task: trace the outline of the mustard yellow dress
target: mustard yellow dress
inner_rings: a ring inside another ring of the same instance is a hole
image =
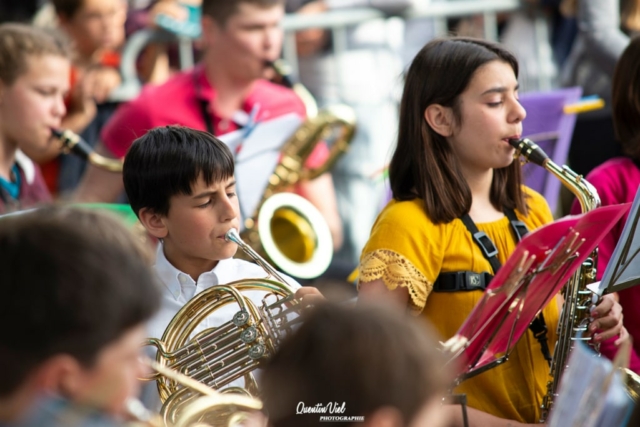
[[[408,288],[410,299],[410,309],[416,314],[432,323],[444,339],[452,337],[483,295],[483,291],[432,292],[433,284],[441,272],[468,271],[493,273],[490,264],[485,258],[460,219],[444,224],[433,224],[425,213],[422,201],[418,199],[410,201],[391,201],[379,215],[372,229],[371,236],[361,255],[359,270],[359,283],[381,279],[391,291],[399,286]],[[502,418],[531,423],[538,422],[540,414],[539,408],[546,391],[549,367],[543,356],[538,342],[529,329],[516,345],[507,362],[462,383],[455,391],[466,394],[469,406]],[[507,217],[494,222],[476,224],[479,230],[484,231],[496,245],[500,262],[504,264],[517,245]],[[542,196],[530,189],[525,188],[529,213],[526,217],[516,210],[517,217],[533,230],[553,220],[549,207]],[[548,328],[548,339],[551,352],[556,341],[556,327],[559,315],[556,298],[542,311]]]

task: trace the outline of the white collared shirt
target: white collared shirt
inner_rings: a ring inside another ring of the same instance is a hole
[[[241,279],[260,278],[267,278],[267,273],[257,265],[243,260],[231,258],[219,261],[214,270],[201,274],[196,283],[189,275],[179,270],[168,261],[164,254],[163,245],[159,242],[154,267],[162,283],[162,302],[160,311],[151,319],[147,326],[148,336],[157,338],[161,338],[167,326],[180,309],[194,296],[216,285],[227,284]],[[228,304],[209,316],[193,332],[198,333],[207,328],[216,327],[230,320],[239,309],[238,304]],[[256,305],[261,305],[265,292],[259,291],[244,291],[243,295],[250,298]],[[298,289],[300,286],[295,280],[283,274],[281,275],[294,290]]]

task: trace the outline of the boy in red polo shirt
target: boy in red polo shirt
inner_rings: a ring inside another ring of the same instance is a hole
[[[137,99],[119,108],[104,129],[97,150],[101,154],[113,157],[122,157],[135,139],[154,127],[176,124],[221,135],[245,126],[252,111],[257,111],[256,121],[269,120],[291,112],[305,118],[305,106],[293,91],[265,80],[266,62],[277,59],[281,50],[283,34],[280,23],[284,15],[284,0],[204,0],[202,7],[202,40],[205,47],[201,63],[193,69],[176,75],[163,85],[146,87]],[[333,183],[329,173],[302,185],[299,192],[308,199],[321,211],[331,230],[335,247],[340,247],[342,239],[342,228],[336,205]],[[123,190],[122,177],[90,166],[76,194],[76,200],[113,202]],[[315,161],[321,164],[323,155],[318,150]]]

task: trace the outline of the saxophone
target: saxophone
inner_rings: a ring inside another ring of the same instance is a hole
[[[280,60],[264,64],[275,69],[283,85],[292,88],[305,104],[307,118],[285,142],[280,150],[281,157],[270,176],[262,197],[253,212],[245,218],[242,238],[257,252],[284,272],[297,278],[308,279],[318,277],[329,267],[333,254],[333,243],[330,230],[324,218],[315,206],[300,196],[286,192],[299,183],[312,180],[329,171],[348,149],[356,131],[356,117],[352,108],[343,104],[331,105],[318,111],[317,105],[311,94],[299,83],[294,83],[287,69]],[[325,162],[312,169],[305,164],[319,142],[332,140]],[[250,260],[247,256],[238,256]]]
[[[592,293],[586,286],[596,280],[597,250],[596,248],[574,274],[563,289],[564,304],[558,325],[558,340],[556,344],[550,370],[550,379],[547,385],[547,392],[542,402],[541,423],[546,420],[552,408],[556,397],[561,376],[567,365],[569,355],[573,348],[576,341],[590,341],[589,337],[584,337],[591,319],[590,309],[594,302]],[[582,214],[600,207],[600,199],[596,189],[588,182],[565,165],[561,167],[549,159],[546,153],[530,139],[512,139],[508,141],[516,150],[516,157],[522,156],[525,160],[542,167],[559,179],[563,185],[575,195],[580,202]],[[597,346],[593,345],[594,349],[598,350]]]
[[[61,142],[61,147],[60,148],[62,153],[67,154],[72,153],[87,161],[91,164],[101,169],[112,172],[122,172],[123,164],[121,160],[107,158],[96,153],[90,145],[78,135],[70,130],[51,129],[52,136]]]

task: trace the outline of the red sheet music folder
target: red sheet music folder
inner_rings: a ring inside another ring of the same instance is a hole
[[[456,361],[457,377],[463,379],[497,361],[508,354],[541,309],[546,306],[619,219],[628,211],[630,203],[599,208],[585,214],[562,218],[528,234],[517,246],[514,252],[492,280],[484,295],[453,338],[446,343],[451,355],[450,362]]]

